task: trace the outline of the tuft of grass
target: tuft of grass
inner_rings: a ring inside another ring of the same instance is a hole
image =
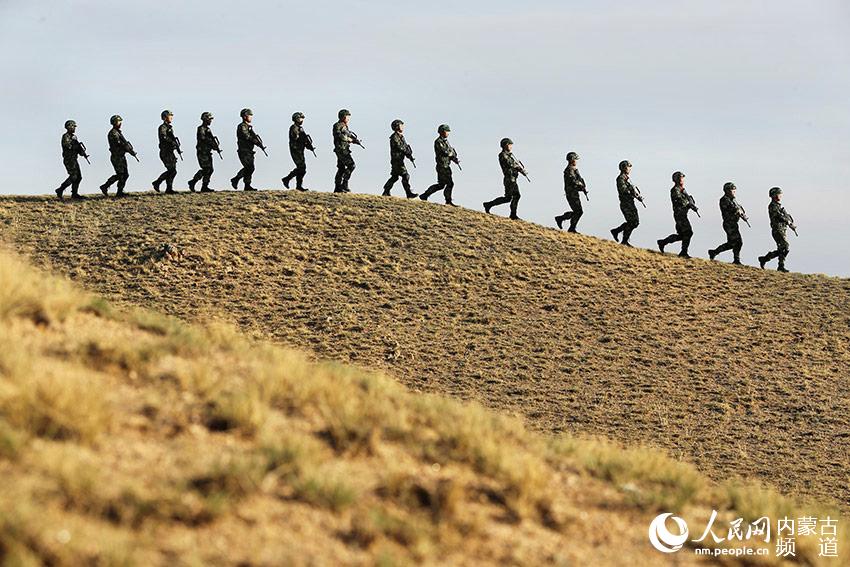
[[[68,282],[59,278],[49,277],[26,266],[23,262],[8,254],[0,254],[0,320],[15,317],[27,319],[37,324],[49,325],[62,320],[80,306],[83,295]]]

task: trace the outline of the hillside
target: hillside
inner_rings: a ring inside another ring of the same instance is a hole
[[[386,371],[411,389],[478,401],[489,408],[525,416],[530,427],[543,431],[599,434],[632,445],[648,443],[692,463],[717,481],[738,475],[759,479],[788,493],[838,502],[847,511],[850,496],[850,281],[822,276],[778,273],[699,260],[684,260],[461,209],[373,196],[283,192],[224,193],[172,197],[141,195],[121,201],[95,199],[65,204],[41,198],[0,199],[0,240],[115,301],[142,305],[190,320],[226,319],[253,336],[305,349],[322,357]]]
[[[695,525],[717,508],[725,519],[837,513],[809,505],[799,509],[789,500],[752,485],[708,483],[697,471],[651,450],[624,450],[609,444],[563,436],[555,438],[526,431],[522,422],[441,397],[412,393],[382,375],[334,364],[314,364],[298,353],[250,341],[220,324],[197,328],[145,310],[121,310],[0,254],[0,473],[0,565],[346,565],[619,564],[624,556],[638,564],[657,563],[662,556],[646,542],[646,526],[659,510],[672,508]],[[841,565],[847,560],[819,560],[816,537],[799,537],[796,560],[803,565]],[[685,550],[674,557],[678,566],[709,562]]]

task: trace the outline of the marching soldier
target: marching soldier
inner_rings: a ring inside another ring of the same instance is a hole
[[[115,173],[104,184],[99,187],[105,197],[108,193],[108,189],[112,184],[117,182],[117,188],[116,197],[122,197],[126,195],[124,191],[129,175],[126,154],[130,154],[138,160],[137,154],[134,150],[132,145],[124,136],[121,130],[123,122],[122,116],[114,115],[109,119],[112,127],[107,136],[110,154],[110,160],[113,166]]]
[[[152,182],[152,186],[155,192],[160,193],[160,186],[163,181],[166,183],[166,194],[172,194],[176,193],[173,189],[173,181],[177,174],[177,159],[174,153],[175,151],[182,156],[182,152],[179,139],[174,134],[172,125],[173,117],[173,113],[169,110],[164,110],[161,114],[161,118],[163,122],[158,129],[158,134],[160,158],[167,169],[157,179]]]
[[[789,272],[785,267],[785,260],[789,251],[789,244],[786,237],[786,229],[789,228],[796,233],[796,228],[793,217],[790,216],[781,204],[782,191],[778,186],[770,189],[769,194],[771,201],[768,207],[769,216],[773,238],[777,245],[777,249],[759,257],[758,260],[761,268],[764,269],[766,263],[774,258],[778,258],[778,266],[777,271],[782,272]]]
[[[528,179],[527,172],[521,161],[515,158],[512,152],[513,141],[508,138],[503,138],[500,143],[502,150],[499,155],[499,161],[503,174],[503,182],[505,190],[504,196],[483,203],[486,214],[490,214],[490,209],[494,206],[507,203],[510,203],[510,218],[514,220],[519,220],[517,213],[518,203],[521,197],[517,180],[518,175],[522,174]]]
[[[338,113],[338,122],[334,124],[332,129],[334,145],[334,151],[337,157],[337,171],[335,179],[334,193],[346,193],[350,192],[349,185],[349,181],[356,166],[352,156],[350,145],[353,144],[362,146],[362,144],[355,134],[349,130],[348,126],[351,114],[347,109],[341,109]]]
[[[446,204],[452,206],[456,206],[452,201],[452,190],[454,186],[450,164],[453,162],[459,165],[459,161],[456,150],[449,144],[448,137],[451,130],[448,124],[443,124],[438,127],[438,136],[435,140],[434,147],[436,163],[437,183],[429,187],[425,192],[420,195],[421,200],[426,201],[429,196],[442,189],[444,192],[444,196]]]
[[[621,212],[623,213],[625,220],[621,225],[611,230],[612,235],[615,241],[620,241],[623,245],[631,247],[629,240],[633,230],[639,226],[639,217],[635,202],[637,200],[643,203],[643,198],[637,186],[633,185],[629,179],[632,165],[629,161],[625,160],[620,162],[619,167],[620,173],[616,181],[617,188]],[[621,239],[617,238],[622,234]]]
[[[391,127],[393,132],[389,139],[391,172],[391,176],[385,184],[383,188],[383,196],[390,196],[391,189],[400,178],[407,197],[408,198],[414,198],[419,196],[410,189],[409,175],[404,162],[405,158],[410,160],[415,166],[415,159],[412,153],[412,149],[403,136],[404,127],[404,123],[401,119],[392,120]]]
[[[693,232],[688,216],[688,211],[693,210],[699,215],[699,212],[692,197],[686,191],[684,185],[685,175],[681,172],[676,171],[672,177],[674,185],[671,189],[671,199],[675,224],[676,233],[672,234],[665,238],[657,241],[660,252],[664,253],[665,246],[674,242],[681,241],[682,245],[679,256],[683,258],[691,258],[688,253],[688,249]]]
[[[251,124],[253,116],[251,109],[245,108],[240,111],[242,121],[237,127],[237,150],[238,156],[243,167],[231,180],[231,184],[234,189],[238,189],[238,185],[240,178],[244,183],[244,191],[257,191],[251,184],[252,180],[252,176],[255,170],[254,161],[255,152],[253,148],[258,146],[265,153],[265,147],[260,137],[254,132]]]
[[[285,177],[281,179],[284,185],[288,190],[290,181],[295,177],[296,183],[296,189],[300,191],[308,191],[303,186],[303,180],[306,173],[305,149],[312,151],[315,156],[315,149],[311,137],[304,131],[303,126],[305,116],[302,112],[297,112],[292,115],[293,124],[289,130],[289,146],[291,157],[296,167]]]
[[[570,220],[568,232],[577,233],[576,227],[583,213],[583,211],[580,200],[580,192],[584,192],[587,197],[587,192],[586,185],[577,168],[577,162],[580,156],[575,152],[569,152],[566,157],[568,164],[564,171],[564,187],[566,198],[571,209],[561,215],[555,217],[556,223],[559,229],[563,229],[562,225],[565,220]]]
[[[71,186],[71,199],[84,199],[78,192],[82,177],[81,170],[77,159],[81,156],[88,161],[88,157],[85,146],[76,138],[75,132],[77,127],[76,122],[72,120],[67,120],[64,125],[66,131],[62,136],[61,143],[63,162],[67,172],[68,176],[55,191],[59,200],[63,200],[63,193],[66,188]]]
[[[741,265],[740,254],[743,243],[739,228],[739,219],[748,222],[746,213],[736,200],[736,186],[731,182],[726,182],[723,188],[724,193],[719,202],[720,209],[722,217],[723,227],[727,237],[727,241],[716,248],[708,250],[709,257],[712,261],[719,253],[732,249],[734,257],[733,264]]]
[[[214,190],[209,187],[209,183],[214,170],[212,152],[216,151],[221,158],[221,150],[218,138],[213,135],[210,127],[214,117],[210,112],[203,112],[200,118],[202,124],[198,126],[196,134],[196,148],[198,164],[200,168],[188,183],[189,190],[195,193],[195,185],[200,179],[202,182],[200,192],[211,192]]]

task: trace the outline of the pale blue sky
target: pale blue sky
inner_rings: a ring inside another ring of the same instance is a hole
[[[632,243],[647,247],[673,230],[668,193],[672,171],[682,169],[704,217],[696,220],[692,252],[705,257],[707,248],[724,241],[717,204],[725,180],[737,183],[739,200],[749,211],[754,229],[743,228],[746,263],[773,247],[766,214],[768,188],[777,184],[785,189],[784,202],[799,223],[801,238],[791,237],[790,269],[850,276],[850,252],[846,232],[850,210],[847,182],[850,177],[850,6],[839,0],[644,1],[411,3],[407,2],[224,2],[215,0],[174,2],[38,1],[0,0],[0,63],[6,135],[0,141],[0,164],[5,177],[0,193],[48,194],[65,176],[58,150],[64,120],[74,118],[93,157],[91,168],[83,162],[83,192],[91,194],[110,173],[105,137],[112,113],[124,116],[125,134],[139,150],[142,164],[130,163],[130,190],[146,189],[162,169],[155,144],[160,110],[175,111],[175,130],[190,150],[179,164],[179,186],[195,172],[194,133],[201,110],[215,113],[213,128],[224,144],[225,161],[215,160],[214,187],[223,188],[237,169],[234,132],[242,106],[254,109],[255,127],[269,145],[270,159],[258,154],[255,186],[276,188],[291,166],[285,139],[292,112],[302,110],[319,151],[318,161],[308,155],[308,187],[330,191],[335,168],[329,131],[341,106],[353,111],[351,127],[364,139],[368,151],[354,150],[358,166],[350,186],[357,192],[379,193],[389,171],[387,141],[391,119],[403,118],[420,168],[411,171],[415,191],[434,183],[432,145],[437,125],[448,122],[465,170],[455,174],[457,203],[481,210],[481,201],[503,193],[497,157],[502,136],[514,138],[514,151],[528,166],[534,183],[521,182],[520,217],[549,226],[565,206],[561,181],[565,152],[576,150],[592,196],[579,229],[601,237],[621,221],[614,183],[620,159],[633,161],[633,177],[648,199]]]

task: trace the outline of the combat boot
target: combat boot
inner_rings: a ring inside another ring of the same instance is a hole
[[[254,192],[259,190],[251,186],[246,186],[245,188],[244,186],[244,191]]]
[[[610,230],[612,236],[615,241],[619,242],[619,232],[617,228],[615,228]],[[625,242],[624,240],[623,244],[627,244],[626,240]]]
[[[72,192],[71,197],[72,200],[84,200],[84,197],[78,193],[76,192]]]
[[[195,185],[197,181],[194,179],[192,179],[188,181],[188,187],[190,191],[190,192],[195,192]]]
[[[299,186],[296,187],[296,190],[304,192],[309,191],[309,189],[299,185]]]
[[[405,196],[409,199],[415,198],[419,196],[418,194],[412,191],[408,191]]]
[[[203,186],[200,190],[200,192],[204,193],[205,192],[214,192],[214,190],[207,186]]]
[[[59,188],[57,188],[56,190],[55,188],[55,192],[57,196],[57,198],[61,201],[63,201],[63,190]]]
[[[239,178],[237,177],[233,177],[235,178],[231,178],[230,183],[234,190],[238,190],[238,184]]]
[[[739,257],[735,257],[732,263],[736,265],[741,265],[742,263]]]
[[[445,204],[448,206],[454,207],[458,207],[459,206],[452,201],[447,201]]]
[[[559,229],[563,229],[562,225],[564,220],[563,216],[559,215],[555,217],[556,226],[557,225]]]
[[[490,210],[491,206],[489,203],[490,202],[484,202],[483,205],[484,209],[486,214],[490,214]]]
[[[714,260],[717,255],[717,252],[714,250],[716,249],[710,249],[709,248],[708,253],[710,260]]]
[[[657,240],[657,245],[661,253],[664,253],[666,242],[663,240]]]
[[[785,268],[784,264],[780,264],[777,269],[778,273],[779,272],[787,273],[789,271]]]
[[[157,181],[153,181],[152,183],[152,187],[155,192],[158,193],[160,192],[159,183],[158,185]]]
[[[687,251],[682,251],[677,255],[680,257],[684,259],[691,259],[691,257],[688,253]]]
[[[286,189],[289,189],[289,183],[291,179],[290,175],[285,177],[281,178],[281,180],[283,184]]]
[[[108,185],[104,184],[100,186],[99,187],[99,188],[103,195],[106,196],[108,195]]]
[[[767,258],[764,256],[759,256],[758,259],[759,264],[761,269],[765,269],[765,265],[767,261]]]

